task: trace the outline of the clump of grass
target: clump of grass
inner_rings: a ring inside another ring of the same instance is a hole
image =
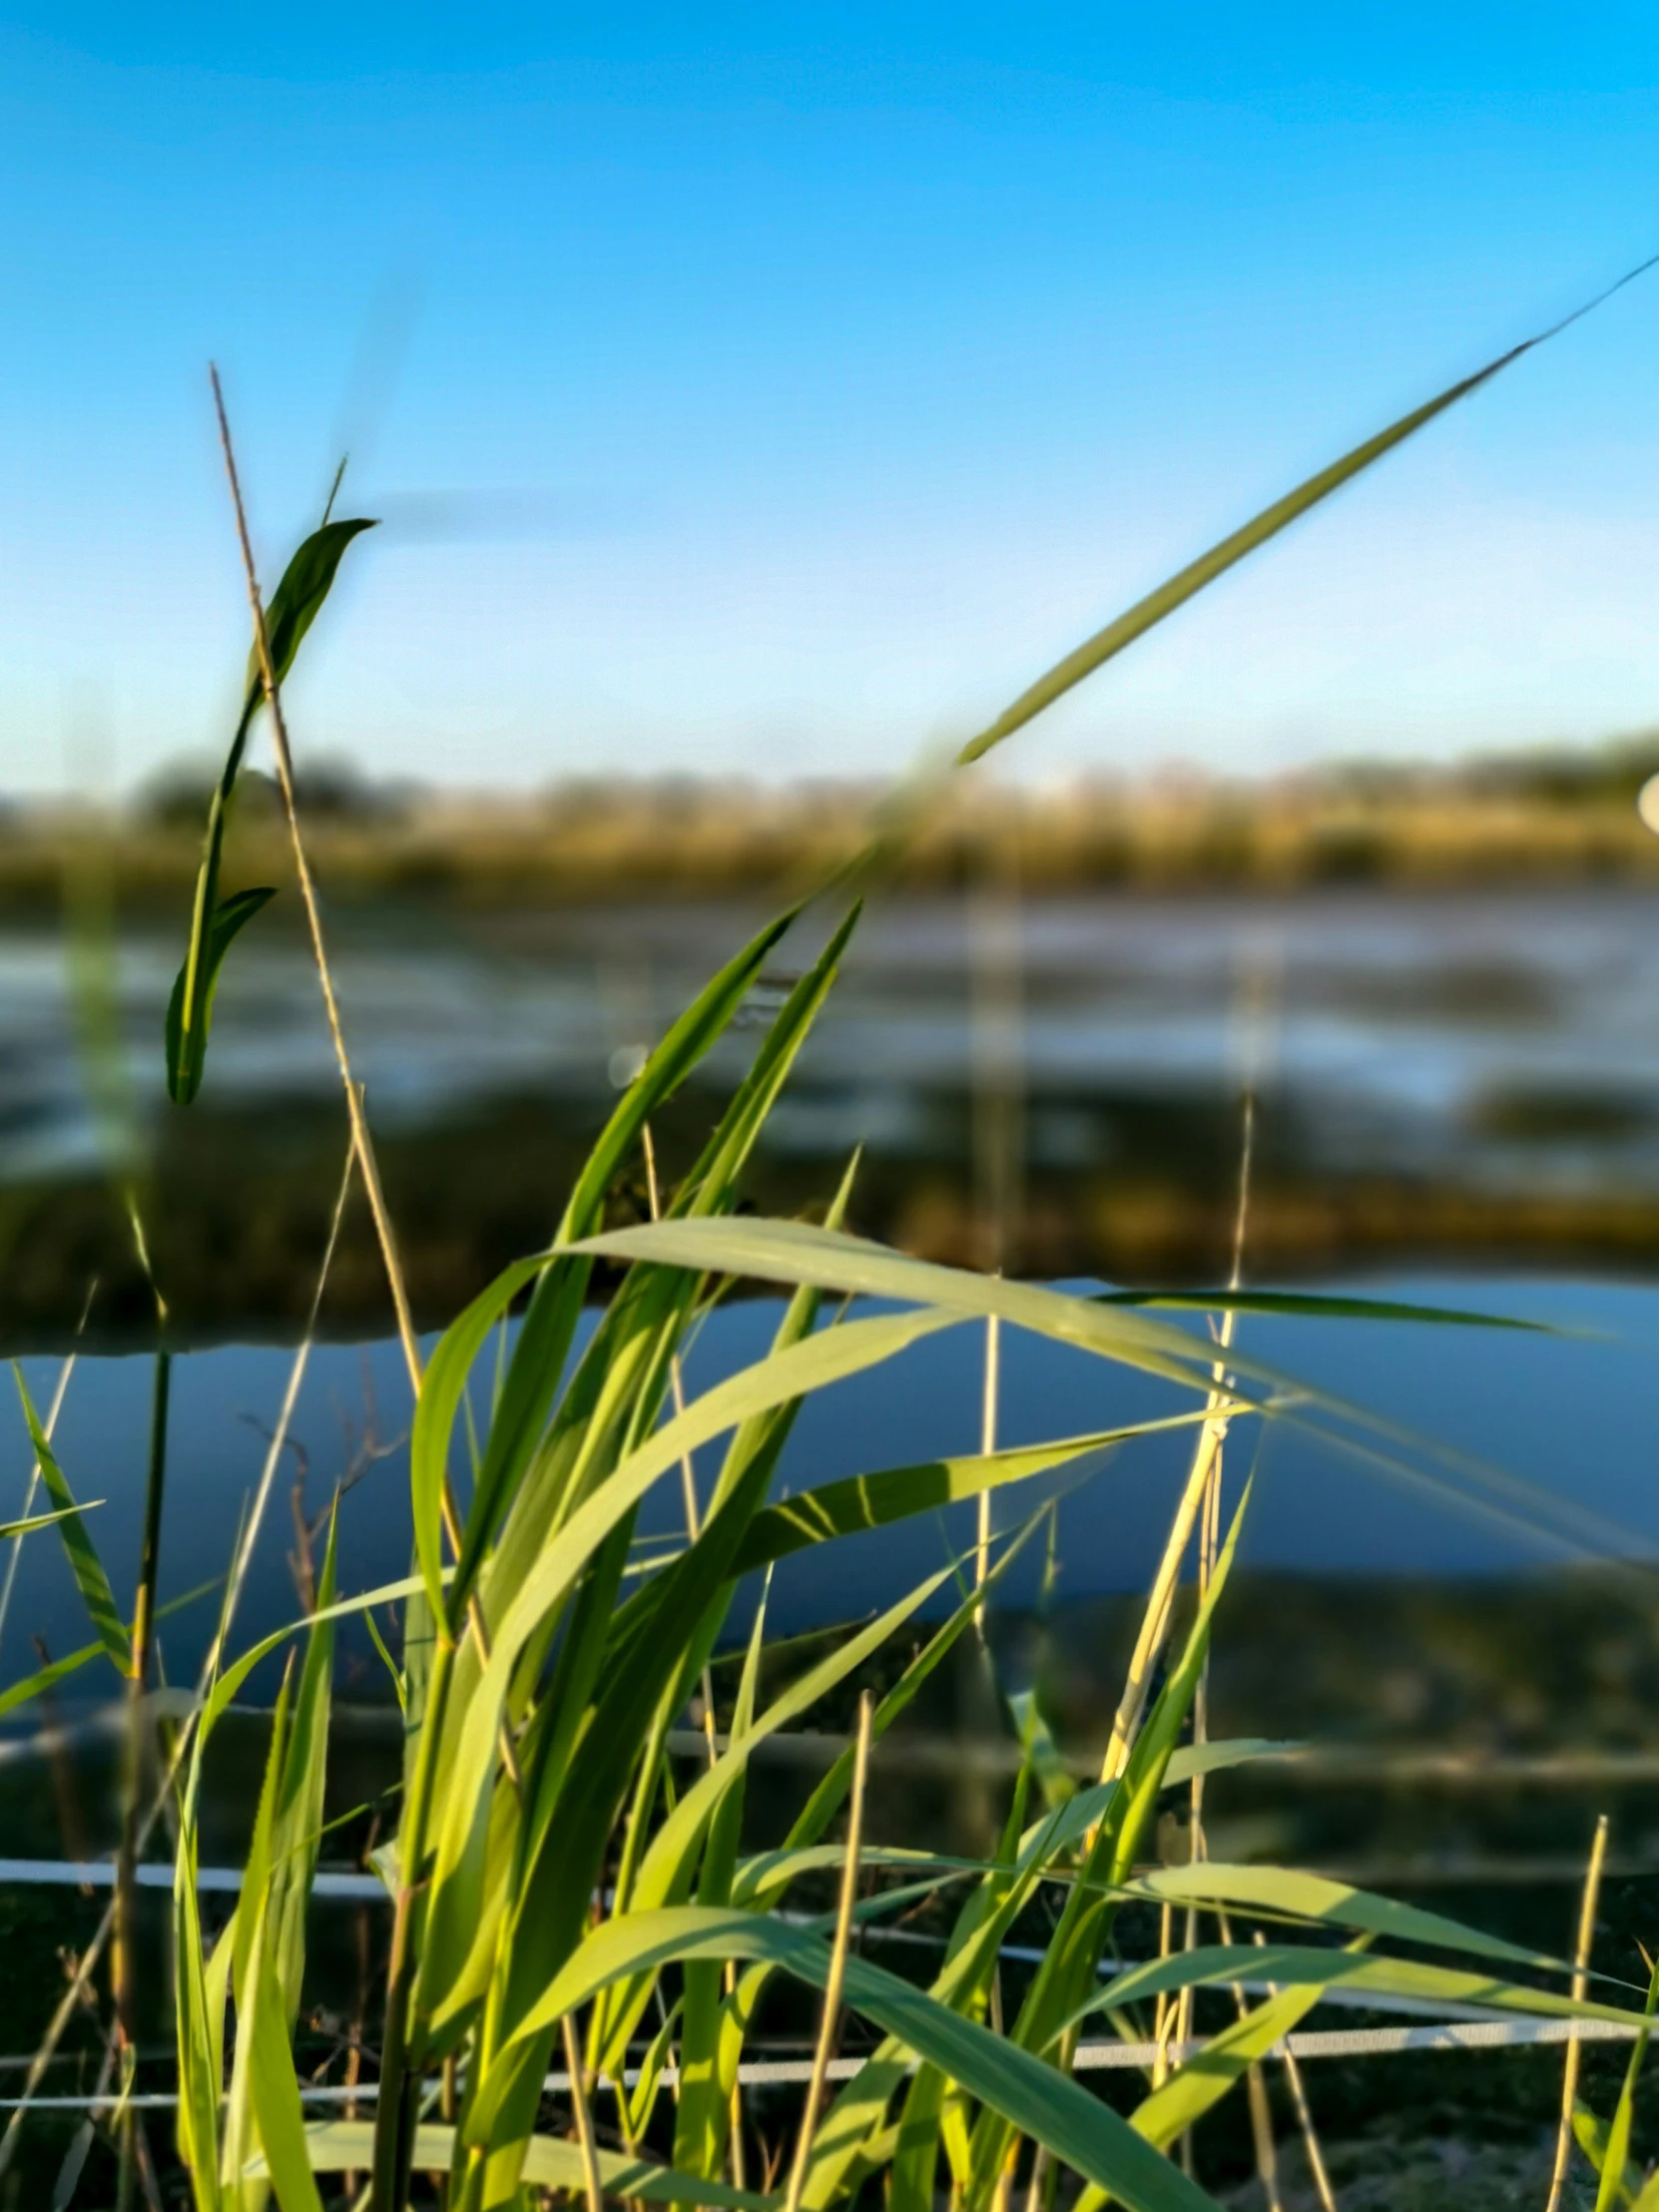
[[[452,1322],[424,1369],[412,1342],[389,1222],[380,1231],[416,1394],[410,1461],[415,1560],[392,1587],[340,1599],[332,1532],[310,1614],[226,1662],[230,1606],[189,1725],[170,1749],[163,1798],[179,1821],[173,1918],[179,2148],[198,2212],[320,2207],[319,2175],[364,2175],[371,2212],[395,2212],[436,2192],[450,2212],[524,2205],[542,2191],[770,2211],[787,2171],[787,2212],[824,2212],[879,2185],[892,2212],[931,2212],[941,2185],[961,2212],[1046,2211],[1069,2173],[1082,2211],[1197,2212],[1211,2202],[1176,2150],[1321,2001],[1468,2005],[1514,2019],[1602,2020],[1644,2036],[1645,2015],[1619,1985],[1573,1986],[1568,1963],[1430,1913],[1293,1870],[1193,1862],[1146,1871],[1164,1793],[1261,1755],[1260,1744],[1193,1739],[1211,1637],[1249,1510],[1248,1480],[1223,1498],[1222,1438],[1255,1421],[1353,1414],[1261,1368],[1231,1338],[1242,1290],[1207,1302],[1228,1317],[1216,1342],[1130,1301],[1088,1298],[915,1259],[847,1234],[855,1162],[819,1222],[756,1219],[739,1211],[749,1160],[855,932],[855,896],[912,834],[936,788],[929,775],[894,797],[869,847],[824,898],[830,924],[689,1171],[638,1227],[607,1228],[605,1202],[619,1172],[649,1147],[651,1122],[730,1027],[801,906],[770,922],[707,986],[648,1057],[577,1176],[551,1244],[507,1269]],[[805,1399],[965,1324],[1028,1331],[1187,1390],[1196,1454],[1099,1780],[1077,1788],[1030,1708],[996,1849],[979,1861],[944,1857],[864,1832],[864,1765],[1048,1519],[1042,1503],[866,1623],[789,1667],[772,1695],[763,1597],[721,1731],[708,1672],[744,1581],[788,1554],[1095,1460],[1159,1422],[1050,1443],[881,1468],[775,1505],[768,1498]],[[406,1738],[396,1831],[377,1852],[391,1918],[372,2121],[307,2117],[292,2045],[305,1979],[305,1910],[319,1853],[336,1622],[392,1601],[404,1607],[396,1685]],[[270,706],[292,847],[340,1061],[357,1171],[375,1200],[373,1152],[334,1000],[280,710],[282,590],[266,617],[244,534],[258,666],[211,821],[190,948],[169,1026],[168,1071],[182,1104],[201,1081],[213,978],[247,912],[218,901],[219,841],[256,705]],[[984,754],[1242,558],[1528,349],[1517,347],[1315,476],[1068,657],[961,751],[963,766]],[[203,1765],[218,1725],[256,1667],[288,1652],[239,1906],[211,1947],[200,1923],[197,1853]],[[852,1684],[900,1628],[946,1606],[773,1850],[745,1845],[746,1776],[757,1747]],[[789,1299],[771,1349],[735,1375],[686,1398],[681,1355],[732,1280],[781,1286]],[[1084,2039],[1104,2022],[1125,2041],[1231,1996],[1200,2050],[1169,2042],[1127,2115],[1077,2078]],[[803,2104],[771,2139],[749,2088],[772,2021],[797,2017],[804,1991],[824,1998]],[[719,1472],[677,1544],[637,1542],[644,1500],[718,1446]],[[1127,1911],[1190,1915],[1195,1940],[1105,1977],[1118,1922]],[[61,1523],[110,1656],[129,1665],[131,1647],[78,1507]],[[926,1904],[942,1936],[919,1981],[894,1971],[893,1917]],[[1205,1529],[1201,1600],[1177,1637],[1172,1592],[1195,1520]],[[677,1773],[669,1738],[695,1695],[704,1699],[708,1760]],[[1581,2130],[1618,2184],[1632,2103],[1628,2089],[1604,2135]],[[577,1326],[605,1267],[613,1288],[585,1345]],[[490,1375],[479,1366],[520,1304],[511,1355]],[[849,2067],[830,2067],[844,2000]],[[1015,1930],[1038,1938],[1019,1967],[1008,1952]]]

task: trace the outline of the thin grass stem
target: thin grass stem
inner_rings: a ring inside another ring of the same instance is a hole
[[[1571,1992],[1574,2003],[1582,2002],[1587,1994],[1589,1957],[1593,1946],[1598,1901],[1609,1831],[1608,1816],[1599,1816],[1592,1842],[1581,1901]],[[1576,2032],[1568,2037],[1565,2054],[1561,2105],[1554,2160],[1545,2212],[1559,2212],[1573,2148],[1573,2117],[1580,2063],[1580,2042]]]
[[[1287,2040],[1282,2051],[1285,2071],[1303,2138],[1311,2173],[1323,2212],[1340,2212],[1307,2096],[1300,2062]],[[1258,1945],[1265,1945],[1266,1937],[1259,1927],[1254,1931],[1253,1939]],[[1267,1990],[1270,2001],[1280,1993],[1277,1985],[1270,1983]]]
[[[871,1729],[871,1696],[866,1689],[860,1699],[842,1874],[830,1965],[826,1983],[819,2037],[800,2126],[785,2212],[801,2212],[802,2199],[836,2034],[858,1881],[865,1785]]]
[[[987,1318],[982,1402],[981,1453],[987,1457],[995,1451],[998,1423],[1000,1352],[1000,1319],[994,1315]],[[988,1488],[981,1491],[978,1499],[974,1578],[974,1589],[982,1591],[988,1574],[991,1536],[991,1494]],[[984,1635],[984,1613],[981,1605],[978,1620],[980,1636]]]
[[[567,2013],[562,2022],[563,2041],[570,2082],[570,2094],[582,2159],[588,2212],[603,2212],[603,2190],[591,2113],[584,2076],[583,2063],[572,2016]]]
[[[272,719],[278,777],[296,870],[330,1034],[346,1100],[353,1144],[381,1251],[411,1388],[418,1394],[423,1374],[402,1267],[380,1183],[360,1085],[354,1082],[323,933],[319,903],[297,818],[291,754],[247,521],[230,428],[217,366],[209,369],[244,566],[263,684]]]

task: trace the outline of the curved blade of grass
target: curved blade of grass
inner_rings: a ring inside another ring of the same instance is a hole
[[[782,2201],[778,2196],[738,2189],[711,2178],[685,2173],[655,2161],[598,2148],[597,2155],[601,2181],[608,2196],[654,2202],[693,2202],[714,2208],[716,2212],[775,2212]],[[372,2161],[372,2122],[335,2120],[309,2123],[305,2129],[306,2154],[313,2173],[365,2170]],[[583,2154],[575,2142],[539,2135],[531,2137],[522,2169],[525,2183],[580,2195],[586,2181]],[[415,2132],[412,2165],[417,2172],[448,2173],[453,2156],[455,2129],[445,2125],[420,2125]],[[263,2160],[253,2161],[245,2172],[253,2179],[266,2170]]]
[[[1601,2201],[1601,2191],[1607,2189],[1609,2172],[1615,2177],[1609,2202],[1625,2208],[1648,2206],[1659,2202],[1659,2186],[1650,2194],[1642,2188],[1642,2169],[1627,2159],[1622,2168],[1607,2166],[1611,2128],[1580,2100],[1575,2102],[1573,2110],[1573,2136],[1598,2177],[1598,2207]]]
[[[1074,2012],[1067,2026],[1090,2013],[1190,1987],[1231,1984],[1251,1977],[1286,1986],[1332,1988],[1416,2001],[1486,2007],[1493,2012],[1555,2018],[1595,2019],[1639,2030],[1646,2015],[1629,2007],[1600,2003],[1452,1967],[1359,1952],[1285,1943],[1205,1945],[1126,1970]]]
[[[274,885],[247,889],[218,904],[205,924],[205,939],[194,970],[189,960],[176,977],[167,1010],[165,1029],[169,1090],[176,1103],[189,1104],[200,1091],[219,973],[238,933],[277,894]],[[187,1002],[194,995],[187,1019]]]
[[[1514,1317],[1348,1295],[1243,1290],[1226,1288],[1209,1291],[1112,1291],[1093,1295],[1094,1304],[1158,1310],[1253,1313],[1315,1318],[1337,1318],[1510,1330],[1554,1336],[1564,1333],[1551,1325]]]
[[[981,1611],[983,1602],[1014,1562],[1043,1519],[1039,1511],[1012,1534],[977,1590],[969,1591],[947,1619],[905,1667],[896,1682],[878,1700],[871,1717],[871,1742],[879,1742]],[[790,1830],[783,1850],[794,1851],[817,1842],[847,1797],[854,1769],[855,1745],[848,1743],[815,1790]]]
[[[723,2037],[721,1967],[707,1961],[688,1964],[683,1970],[683,2020],[679,2056],[679,2087],[672,2154],[673,2162],[682,2169],[715,2177],[723,2168],[730,2138],[733,2099],[719,2072]],[[746,1796],[747,1770],[722,1795],[709,1824],[697,1878],[697,1903],[712,1907],[730,1907]],[[733,1746],[741,1742],[754,1726],[770,1584],[770,1576],[757,1607],[729,1730]]]
[[[1290,1989],[1254,2008],[1218,2034],[1145,2099],[1132,2117],[1132,2129],[1160,2148],[1176,2140],[1229,2092],[1251,2065],[1271,2051],[1283,2037],[1293,2031],[1317,2001],[1317,1993]],[[1098,2212],[1113,2200],[1111,2190],[1091,2185],[1080,2194],[1075,2212]]]
[[[102,1499],[86,1501],[48,1513],[0,1524],[0,1540],[22,1537],[34,1531],[55,1525],[76,1514],[87,1512],[104,1503]]]
[[[266,627],[274,674],[278,685],[287,679],[302,641],[331,591],[343,555],[354,538],[377,525],[373,519],[359,517],[325,522],[306,537],[292,555],[266,610]],[[260,658],[257,646],[250,650],[245,689],[245,713],[256,714],[265,694]]]
[[[0,1692],[0,1717],[53,1687],[60,1681],[95,1659],[111,1656],[105,1643],[101,1639],[46,1665]]]
[[[805,1874],[835,1871],[841,1863],[842,1847],[838,1844],[797,1843],[758,1853],[741,1863],[734,1883],[733,1902],[759,1909],[775,1909],[790,1885]],[[1299,1743],[1268,1739],[1233,1739],[1180,1748],[1171,1756],[1165,1774],[1165,1789],[1184,1787],[1196,1775],[1228,1770],[1261,1759],[1293,1756],[1307,1748]],[[1066,1803],[1067,1820],[1058,1826],[1049,1815],[1024,1832],[1019,1841],[1022,1855],[1039,1835],[1050,1857],[1068,1849],[1099,1822],[1118,1785],[1097,1785]],[[868,1847],[863,1853],[864,1864],[937,1873],[941,1878],[984,1875],[988,1870],[985,1861],[889,1847]],[[889,1698],[906,1689],[912,1697],[920,1681],[909,1679],[929,1657],[930,1646],[914,1659]],[[973,1591],[962,1609],[970,1621],[976,1613],[981,1592]],[[838,1805],[838,1800],[812,1828],[820,1832]],[[798,1831],[811,1825],[805,1812],[796,1825]]]
[[[1561,1959],[1477,1931],[1454,1920],[1323,1877],[1295,1870],[1204,1861],[1157,1870],[1122,1887],[1123,1897],[1201,1908],[1223,1907],[1327,1925],[1530,1966],[1548,1972],[1571,1973],[1572,1967]]]
[[[1059,661],[959,752],[957,763],[964,766],[982,757],[1206,587],[1454,404],[1487,383],[1524,354],[1547,341],[1656,265],[1653,256],[1575,311],[1513,347],[1412,410],[1309,478],[1203,554]]]
[[[166,1060],[169,1095],[179,1104],[189,1104],[198,1093],[203,1076],[215,984],[230,942],[275,893],[271,889],[250,890],[222,903],[218,891],[230,803],[241,771],[249,735],[265,694],[257,644],[250,654],[243,709],[221,778],[211,801],[185,958],[171,994],[166,1022]],[[266,631],[276,683],[283,681],[291,669],[300,644],[330,591],[346,547],[356,535],[376,525],[368,519],[329,521],[307,537],[293,554],[266,611]]]
[[[334,1599],[337,1517],[331,1513],[317,1595],[319,1616],[307,1639],[283,1761],[272,1840],[272,1867],[267,1912],[270,1945],[288,2034],[297,2014],[305,1953],[305,1922],[322,1830],[335,1637],[333,1619],[326,1614]]]
[[[1210,1386],[1215,1348],[1188,1331],[1034,1285],[917,1260],[874,1242],[800,1222],[745,1217],[730,1219],[670,1220],[591,1237],[571,1248],[580,1252],[760,1280],[801,1284],[866,1297],[932,1306],[968,1317],[991,1318],[1091,1350],[1188,1386]],[[1230,1363],[1254,1374],[1264,1370],[1229,1354]]]
[[[927,1579],[793,1683],[685,1794],[656,1836],[645,1858],[634,1893],[635,1910],[648,1911],[675,1899],[696,1844],[725,1793],[733,1786],[760,1744],[816,1703],[873,1653],[953,1574],[955,1567],[946,1567]]]
[[[850,2008],[874,2021],[1085,2177],[1115,2192],[1134,2212],[1214,2212],[1213,2200],[1133,2132],[1120,2117],[1065,2075],[878,1966],[853,1954],[844,1963],[844,1996]],[[585,2001],[613,1979],[680,1960],[733,1958],[772,1963],[822,1990],[831,1964],[829,1948],[814,1933],[751,1913],[685,1906],[608,1922],[588,1937],[516,2032],[525,2037]],[[468,2139],[487,2142],[492,2118],[485,2086],[465,2126]]]
[[[1634,2043],[1608,2133],[1604,2157],[1598,2164],[1600,2179],[1594,2212],[1609,2212],[1626,2192],[1624,2180],[1628,2167],[1636,2088],[1645,2062],[1659,1990],[1659,1964],[1650,1966],[1649,1985],[1642,2016],[1643,2024]]]
[[[1209,1416],[1201,1409],[1058,1440],[1052,1443],[914,1463],[847,1478],[790,1497],[756,1514],[731,1570],[736,1577],[814,1544],[880,1527],[1045,1472],[1143,1435],[1194,1424]]]
[[[580,1249],[793,1285],[808,1282],[853,1295],[934,1305],[966,1316],[990,1318],[1071,1344],[1189,1388],[1211,1388],[1215,1349],[1206,1338],[1085,1297],[920,1261],[858,1238],[830,1235],[807,1223],[746,1218],[729,1221],[667,1221],[589,1239]],[[1628,1552],[1632,1536],[1577,1503],[1300,1380],[1234,1346],[1227,1349],[1227,1369],[1279,1393],[1265,1401],[1245,1397],[1210,1414],[1258,1412],[1297,1419],[1311,1434],[1485,1512],[1495,1508],[1471,1490],[1484,1489],[1516,1528],[1557,1541]],[[1368,1436],[1419,1454],[1430,1465],[1412,1469],[1380,1452]],[[1363,1434],[1350,1437],[1332,1424],[1349,1423]]]
[[[97,1548],[86,1528],[82,1514],[42,1427],[20,1366],[13,1362],[14,1375],[37,1464],[58,1512],[60,1531],[66,1555],[93,1627],[105,1651],[124,1674],[131,1669],[131,1648],[127,1629],[120,1614]]]

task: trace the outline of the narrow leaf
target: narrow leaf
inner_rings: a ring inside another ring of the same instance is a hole
[[[14,1374],[34,1453],[46,1486],[59,1512],[60,1532],[68,1560],[93,1627],[104,1649],[121,1672],[126,1673],[131,1665],[131,1644],[96,1546],[86,1528],[82,1514],[42,1427],[20,1366],[14,1362]]]

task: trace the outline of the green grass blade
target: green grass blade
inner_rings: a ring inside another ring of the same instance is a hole
[[[1659,2185],[1650,2194],[1643,2189],[1642,2170],[1629,2160],[1622,2169],[1608,2166],[1610,2127],[1581,2100],[1575,2100],[1571,2124],[1574,2137],[1598,2178],[1598,2205],[1600,2201],[1600,2188],[1606,2188],[1609,2170],[1615,2175],[1611,2201],[1623,2208],[1659,2203]]]
[[[932,2064],[1080,2174],[1115,2193],[1134,2212],[1215,2212],[1213,2201],[1106,2106],[1052,2067],[857,1954],[846,1959],[844,1989],[847,2004]],[[830,1953],[822,1939],[811,1932],[751,1913],[685,1906],[605,1923],[589,1936],[516,2031],[523,2038],[587,2000],[613,1979],[688,1958],[741,1959],[771,1963],[822,1989],[830,1973]],[[487,2142],[494,2117],[486,2083],[465,2125],[469,2139]]]
[[[600,2176],[607,2197],[671,2203],[694,2201],[720,2212],[777,2212],[782,2198],[734,2188],[708,2177],[687,2174],[650,2160],[599,2148],[598,2157]],[[308,2123],[304,2131],[306,2155],[313,2172],[364,2170],[371,2164],[373,2128],[370,2122],[334,2120]],[[539,2135],[531,2137],[522,2172],[526,2184],[580,2197],[586,2179],[581,2149],[574,2141]],[[418,2172],[448,2173],[453,2159],[455,2130],[450,2126],[424,2125],[416,2128],[412,2166]],[[255,2161],[248,2170],[252,2177],[264,2170],[263,2161]]]
[[[1649,1985],[1643,2012],[1643,2023],[1634,2043],[1608,2133],[1606,2153],[1601,2167],[1595,2212],[1610,2212],[1623,2193],[1622,2183],[1628,2167],[1636,2088],[1647,2054],[1656,2003],[1659,1999],[1659,1964],[1650,1968]]]
[[[1041,1521],[1041,1514],[1034,1515],[1006,1542],[987,1574],[982,1590],[969,1592],[878,1701],[871,1717],[871,1741],[876,1744],[904,1711],[980,1612],[980,1600],[988,1600]],[[828,1771],[793,1824],[785,1844],[785,1853],[816,1844],[844,1801],[852,1779],[855,1748],[849,1744]],[[768,1901],[764,1887],[756,1887],[756,1898]]]
[[[219,975],[231,946],[239,932],[277,894],[273,886],[249,888],[216,905],[206,916],[200,949],[194,945],[174,982],[166,1017],[166,1044],[169,1092],[176,1103],[189,1104],[200,1091]]]
[[[299,647],[330,592],[346,549],[357,536],[378,525],[369,518],[354,518],[325,522],[303,540],[289,561],[265,613],[267,639],[277,684],[284,682],[292,669]],[[250,650],[245,689],[245,713],[253,714],[264,695],[263,673],[257,645]]]
[[[252,1952],[251,2007],[238,2010],[252,2045],[249,2071],[258,2136],[281,2212],[323,2212],[306,2151],[305,2128],[290,2044],[276,1955],[268,1934],[268,1913],[262,1904]]]
[[[727,2153],[732,2100],[719,2076],[724,2027],[720,1966],[704,1960],[686,1965],[673,2161],[681,2169],[712,2177],[719,2173]],[[748,1774],[742,1771],[723,1795],[710,1821],[697,1882],[697,1902],[713,1908],[731,1905]],[[768,1596],[764,1592],[755,1617],[731,1722],[730,1739],[737,1744],[753,1729]]]
[[[1117,1291],[1095,1294],[1095,1304],[1157,1310],[1248,1313],[1314,1318],[1332,1318],[1506,1330],[1552,1335],[1562,1334],[1549,1325],[1509,1316],[1340,1294],[1251,1291],[1226,1288],[1209,1291]]]
[[[1203,554],[1063,658],[958,753],[959,766],[982,757],[1221,576],[1453,405],[1655,265],[1650,259],[1562,321],[1514,346],[1412,410],[1309,478]]]
[[[1552,1972],[1571,1973],[1571,1966],[1557,1958],[1479,1932],[1451,1919],[1323,1877],[1295,1870],[1205,1861],[1157,1870],[1124,1886],[1123,1896],[1159,1904],[1260,1913],[1489,1957]]]
[[[1257,1979],[1288,1987],[1338,1989],[1357,1999],[1369,1994],[1425,2003],[1479,2006],[1498,2013],[1565,2019],[1584,2018],[1639,2029],[1645,2016],[1631,2007],[1582,1999],[1462,1969],[1342,1949],[1274,1943],[1199,1946],[1128,1970],[1097,1991],[1073,2015],[1072,2019],[1185,1988]]]
[[[14,1362],[14,1374],[32,1446],[44,1482],[58,1511],[60,1532],[64,1548],[92,1626],[112,1662],[125,1674],[132,1664],[129,1633],[117,1607],[106,1572],[76,1500],[40,1422],[20,1366]]]
[[[1212,2038],[1203,2050],[1182,2065],[1138,2107],[1131,2121],[1135,2131],[1160,2148],[1175,2141],[1228,2093],[1254,2062],[1267,2055],[1284,2036],[1294,2031],[1317,2000],[1317,1994],[1294,1989],[1268,1999]],[[1092,2212],[1111,2200],[1108,2194],[1089,2189],[1079,2199],[1078,2212]]]
[[[844,1294],[927,1305],[975,1319],[991,1318],[1091,1350],[1188,1386],[1209,1386],[1215,1348],[1199,1336],[1122,1309],[1102,1308],[1090,1300],[1011,1280],[914,1259],[870,1241],[797,1222],[745,1217],[737,1219],[667,1220],[587,1238],[573,1250],[764,1281],[811,1285]],[[1267,1372],[1230,1350],[1229,1363],[1251,1373]]]
[[[102,1505],[105,1500],[89,1500],[48,1513],[0,1524],[0,1540],[22,1537],[37,1530],[56,1525],[64,1520]]]
[[[230,807],[245,756],[248,738],[265,693],[257,646],[251,650],[242,712],[209,812],[185,957],[170,998],[165,1028],[168,1091],[175,1103],[188,1104],[197,1096],[203,1079],[214,992],[221,967],[232,940],[275,893],[269,889],[247,890],[221,903],[219,885]],[[267,638],[277,683],[285,680],[301,643],[327,596],[348,543],[375,524],[361,518],[327,523],[303,541],[290,560],[266,613]]]
[[[1201,1410],[1061,1439],[1048,1444],[918,1462],[843,1479],[797,1495],[757,1513],[731,1570],[736,1577],[817,1543],[888,1525],[1054,1469],[1145,1435],[1195,1424],[1209,1416]]]
[[[109,1655],[107,1645],[101,1639],[46,1665],[0,1692],[0,1717],[53,1687],[60,1681],[94,1660]]]
[[[741,1739],[734,1739],[719,1760],[683,1797],[658,1834],[645,1858],[635,1892],[636,1910],[648,1910],[685,1895],[688,1864],[722,1797],[734,1786],[758,1746],[820,1700],[869,1657],[947,1581],[955,1569],[948,1567],[932,1575],[805,1673],[766,1710]]]
[[[179,2091],[178,2132],[180,2156],[189,2174],[197,2212],[220,2212],[218,2116],[222,2087],[220,2040],[213,2032],[198,1896],[198,1849],[195,1792],[189,1793],[182,1810],[175,1868],[173,1933],[175,2025]]]

